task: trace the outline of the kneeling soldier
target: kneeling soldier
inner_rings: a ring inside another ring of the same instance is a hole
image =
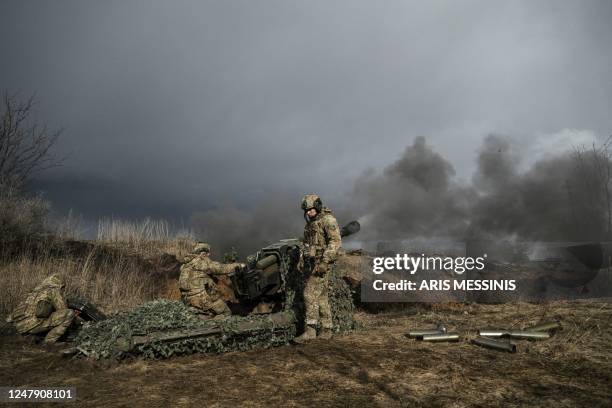
[[[197,313],[206,316],[213,317],[219,315],[228,316],[232,313],[229,308],[222,298],[219,292],[215,276],[222,275],[226,275],[235,270],[237,266],[243,265],[239,263],[230,263],[224,264],[210,259],[210,248],[208,244],[204,243],[198,243],[194,248],[191,255],[187,256],[187,262],[181,266],[181,270],[179,280],[179,286],[183,303],[192,308]]]
[[[25,335],[41,335],[46,333],[45,343],[55,343],[66,331],[71,324],[75,316],[74,310],[69,309],[62,294],[62,290],[64,286],[60,279],[59,275],[55,274],[47,278],[33,290],[8,318],[6,322],[13,322],[18,333]]]

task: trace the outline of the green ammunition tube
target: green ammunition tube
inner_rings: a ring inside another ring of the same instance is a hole
[[[484,337],[480,337],[472,340],[472,343],[479,346],[512,353],[516,353],[516,345],[512,343],[506,342]]]
[[[275,255],[269,255],[259,260],[256,264],[256,269],[261,270],[262,270],[272,265],[277,262],[277,259]]]

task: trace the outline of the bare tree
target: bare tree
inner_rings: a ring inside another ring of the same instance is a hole
[[[575,164],[572,183],[568,180],[566,185],[575,222],[581,223],[585,229],[589,230],[589,239],[612,239],[612,199],[610,189],[610,185],[612,181],[612,153],[610,149],[612,142],[612,135],[600,146],[593,144],[590,150],[583,146],[575,147],[572,155]]]
[[[60,165],[63,159],[58,159],[50,152],[61,133],[61,130],[50,131],[46,125],[41,125],[32,120],[33,108],[35,104],[35,94],[24,100],[19,100],[17,96],[4,92],[0,128],[0,186],[21,187],[34,173]]]

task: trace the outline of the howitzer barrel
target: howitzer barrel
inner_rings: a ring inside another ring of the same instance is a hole
[[[341,232],[341,237],[346,237],[354,234],[360,231],[360,223],[357,221],[351,221],[343,227],[341,229],[340,234]]]

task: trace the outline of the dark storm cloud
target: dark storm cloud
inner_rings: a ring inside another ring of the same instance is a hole
[[[461,216],[464,204],[451,202],[453,178],[469,179],[475,168],[474,157],[484,135],[492,132],[513,135],[517,154],[525,156],[564,129],[580,129],[600,138],[610,133],[612,92],[610,39],[612,35],[612,3],[605,1],[428,2],[314,1],[262,1],[160,2],[4,1],[0,6],[0,87],[28,93],[38,91],[40,120],[66,129],[57,149],[72,154],[64,166],[40,177],[35,186],[47,191],[59,212],[72,208],[92,218],[104,215],[188,217],[194,211],[213,211],[228,202],[240,211],[251,212],[276,194],[291,196],[296,203],[304,192],[318,191],[333,208],[346,208],[354,180],[367,168],[382,169],[418,135],[425,135],[432,150],[438,152],[439,175],[448,184],[434,188],[444,198],[439,205]],[[418,186],[417,174],[408,178]],[[457,175],[447,170],[451,162]]]
[[[507,138],[499,135],[488,135],[480,148],[472,185],[459,184],[452,179],[453,168],[448,161],[427,145],[424,138],[418,138],[404,152],[400,158],[391,164],[380,174],[364,175],[355,183],[351,212],[358,215],[362,223],[361,238],[368,240],[382,240],[445,237],[461,240],[495,238],[501,237],[533,241],[590,241],[611,239],[609,215],[612,210],[609,203],[610,185],[610,153],[602,150],[602,146],[588,147],[577,146],[571,150],[538,160],[523,171],[519,168],[520,160]]]

